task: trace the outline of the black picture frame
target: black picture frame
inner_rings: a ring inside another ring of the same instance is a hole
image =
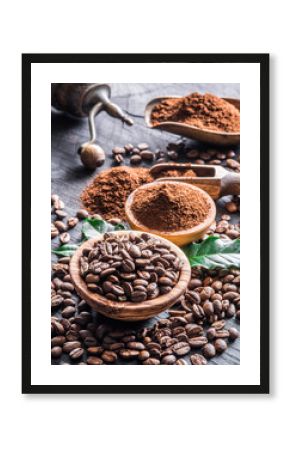
[[[269,244],[269,58],[269,54],[22,54],[22,210],[22,393],[31,393],[88,394],[92,393],[101,394],[215,394],[269,394]],[[260,146],[263,150],[260,154],[260,245],[261,270],[260,283],[260,385],[176,385],[172,386],[150,385],[134,385],[130,386],[118,385],[31,385],[31,378],[31,67],[32,63],[145,63],[251,63],[260,64]]]

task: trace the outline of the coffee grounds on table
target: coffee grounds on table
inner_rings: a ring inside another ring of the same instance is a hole
[[[148,187],[145,193],[142,188],[135,194],[132,206],[132,210],[137,220],[149,229],[168,232],[172,232],[184,230],[191,228],[199,224],[205,220],[210,209],[210,204],[202,191],[193,190],[184,183],[180,183],[180,187],[177,189],[175,184],[165,183],[160,182]]]
[[[185,97],[174,99],[166,99],[157,104],[154,108],[151,114],[151,121],[153,125],[157,125],[163,122],[180,122],[200,128],[214,131],[235,132],[240,132],[240,113],[238,109],[226,101],[218,97],[208,93],[204,95],[197,93],[193,93]]]
[[[144,184],[153,181],[148,169],[144,168],[132,168],[123,166],[109,169],[97,175],[94,179],[84,190],[81,195],[81,200],[88,211],[92,214],[100,214],[104,219],[108,220],[116,217],[125,220],[125,211],[124,209],[125,201],[132,191]]]

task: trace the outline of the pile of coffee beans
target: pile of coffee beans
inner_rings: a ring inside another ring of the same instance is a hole
[[[226,351],[228,347],[239,337],[239,332],[236,327],[228,326],[228,321],[234,318],[238,321],[240,317],[239,270],[223,270],[209,271],[201,269],[192,269],[192,277],[186,294],[180,298],[174,308],[168,311],[166,318],[158,318],[154,325],[147,327],[125,325],[105,319],[93,312],[84,300],[80,300],[75,293],[69,274],[69,257],[64,257],[59,259],[57,263],[52,265],[53,273],[51,288],[51,305],[52,309],[51,328],[51,352],[53,364],[86,364],[90,365],[111,364],[125,364],[129,363],[149,365],[169,364],[180,365],[192,364],[197,365],[204,365],[212,358]]]
[[[93,246],[84,248],[80,262],[80,272],[87,285],[88,289],[113,301],[125,301],[140,302],[153,299],[161,295],[169,293],[178,281],[183,261],[171,250],[171,245],[163,240],[153,237],[146,233],[138,235],[132,231],[122,234],[108,233],[104,234],[103,239],[96,241]]]

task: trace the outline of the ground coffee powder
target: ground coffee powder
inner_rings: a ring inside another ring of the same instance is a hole
[[[197,176],[194,170],[192,169],[183,169],[185,170],[179,169],[163,169],[165,170],[161,170],[155,177],[155,178],[170,177],[195,177]]]
[[[240,132],[240,114],[239,110],[229,103],[218,97],[208,93],[204,95],[197,93],[193,93],[187,96],[177,99],[166,99],[157,104],[153,110],[151,116],[151,121],[154,126],[167,121],[180,122],[201,128],[215,131],[236,132]]]
[[[134,196],[132,207],[132,211],[139,222],[150,229],[169,232],[170,231],[178,231],[188,229],[193,227],[204,221],[210,209],[210,205],[202,191],[193,190],[184,183],[180,183],[179,189],[176,189],[176,185],[164,182],[160,182],[148,187],[145,194],[143,189],[139,190]]]
[[[115,217],[125,219],[124,203],[131,192],[143,184],[153,181],[148,169],[144,168],[133,168],[122,166],[109,169],[96,176],[94,180],[84,190],[81,195],[81,200],[88,211],[92,214],[100,214],[104,219],[108,220]]]

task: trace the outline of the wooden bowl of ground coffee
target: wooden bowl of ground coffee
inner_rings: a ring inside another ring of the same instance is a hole
[[[79,296],[83,299],[94,309],[105,316],[122,321],[135,321],[144,320],[157,315],[172,306],[185,292],[191,276],[191,268],[185,255],[179,248],[163,238],[147,233],[143,233],[136,231],[116,231],[118,232],[107,233],[97,238],[91,239],[82,244],[70,260],[70,275]]]
[[[192,139],[216,145],[237,145],[240,141],[240,99],[220,98],[211,94],[205,94],[193,93],[185,97],[168,97],[170,96],[156,98],[150,101],[145,108],[145,121],[148,127],[160,129]]]
[[[133,229],[141,231],[148,232],[158,235],[180,246],[202,238],[212,224],[215,220],[216,212],[216,207],[214,202],[210,196],[204,191],[196,186],[180,182],[168,181],[155,181],[155,182],[144,185],[135,190],[128,198],[125,205],[125,210],[128,222]]]

